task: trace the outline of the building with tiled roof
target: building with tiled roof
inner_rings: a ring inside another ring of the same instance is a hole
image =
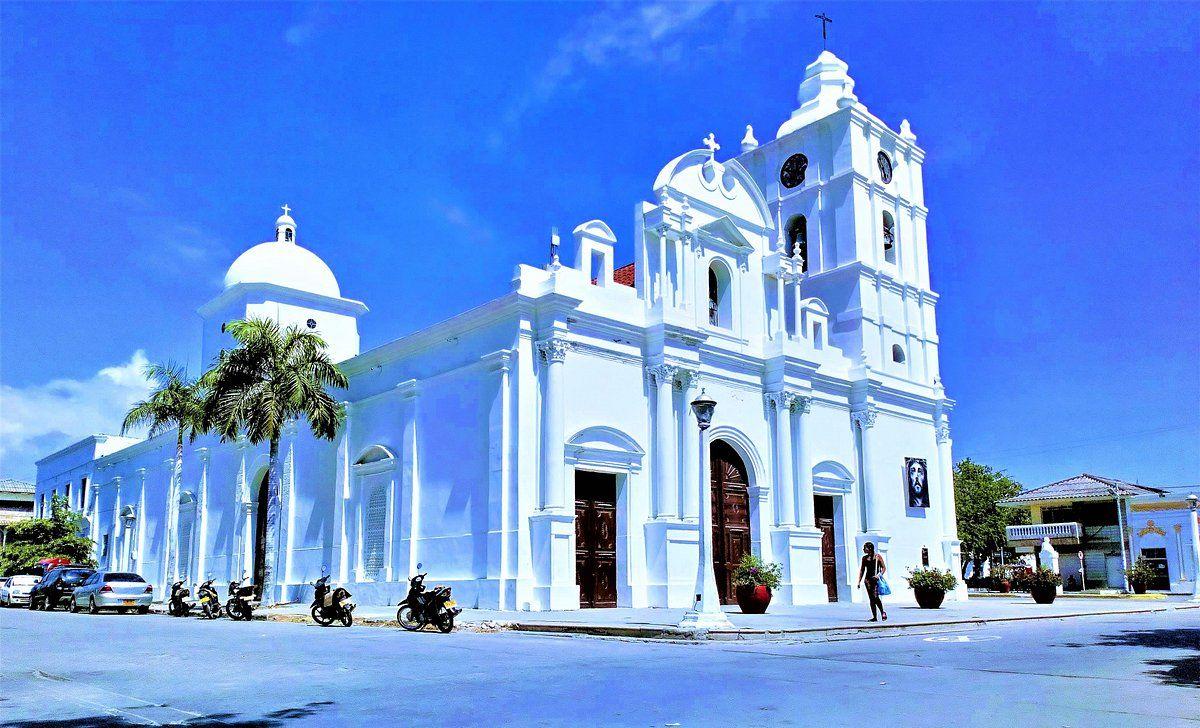
[[[34,502],[35,484],[10,478],[0,479],[0,526],[32,517],[34,508]]]
[[[1034,554],[1038,561],[1046,538],[1058,554],[1059,567],[1067,589],[1126,588],[1124,571],[1139,558],[1145,559],[1158,573],[1148,589],[1156,591],[1194,593],[1200,564],[1188,495],[1193,491],[1187,487],[1152,487],[1105,476],[1083,473],[1024,491],[999,503],[1003,506],[1030,509],[1031,524],[1007,527],[1009,544],[1020,553]]]

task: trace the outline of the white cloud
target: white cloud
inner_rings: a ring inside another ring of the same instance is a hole
[[[561,89],[577,85],[583,72],[590,68],[599,68],[622,62],[644,64],[659,62],[674,62],[681,58],[684,33],[715,6],[714,2],[677,3],[669,2],[654,2],[642,5],[614,4],[583,18],[559,40],[555,53],[549,58],[526,91],[514,97],[502,114],[502,125],[505,130],[515,129],[526,114],[549,102]],[[502,132],[489,135],[489,143],[496,147],[503,141]]]
[[[482,222],[481,216],[475,211],[462,204],[433,197],[430,201],[431,207],[438,212],[448,227],[461,233],[477,243],[488,243],[493,241],[496,236],[494,231]]]
[[[308,5],[303,19],[287,27],[284,33],[284,40],[290,45],[298,47],[304,45],[314,37],[320,28],[321,22],[320,11],[317,5]]]
[[[87,379],[57,379],[22,387],[0,384],[0,466],[3,476],[34,480],[36,460],[90,434],[119,432],[121,422],[132,404],[148,395],[152,386],[144,374],[148,361],[144,352],[138,349],[126,363],[103,368]]]

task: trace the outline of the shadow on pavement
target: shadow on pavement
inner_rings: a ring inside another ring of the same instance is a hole
[[[1200,688],[1200,629],[1194,627],[1188,629],[1167,629],[1130,631],[1104,637],[1093,643],[1066,643],[1067,647],[1112,646],[1192,650],[1194,654],[1182,657],[1145,660],[1145,665],[1161,669],[1152,670],[1148,673],[1164,684],[1185,687]]]
[[[194,718],[178,724],[198,728],[207,728],[221,726],[237,728],[276,728],[286,725],[287,721],[314,716],[324,707],[334,705],[332,701],[309,702],[303,706],[281,709],[257,718],[244,718],[235,713],[215,713]],[[38,720],[7,722],[0,723],[3,728],[122,728],[128,726],[144,726],[148,723],[144,720],[107,714],[60,720]]]

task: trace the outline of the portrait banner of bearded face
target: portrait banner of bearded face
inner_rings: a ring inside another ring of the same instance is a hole
[[[905,458],[905,464],[904,475],[907,492],[907,502],[909,507],[918,508],[928,508],[930,504],[928,476],[927,463],[925,459],[917,458]]]

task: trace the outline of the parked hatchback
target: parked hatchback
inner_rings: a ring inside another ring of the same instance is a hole
[[[33,575],[17,575],[7,578],[0,586],[0,606],[27,605],[29,602],[31,589],[40,581],[40,577]]]
[[[86,578],[74,591],[69,602],[71,611],[75,612],[85,608],[93,615],[103,609],[112,609],[118,611],[136,611],[143,614],[148,612],[153,596],[153,587],[135,572],[97,571]]]
[[[69,600],[77,586],[94,573],[91,568],[79,566],[64,566],[52,569],[46,575],[30,592],[29,609],[37,609],[52,610],[58,606],[68,604]]]

